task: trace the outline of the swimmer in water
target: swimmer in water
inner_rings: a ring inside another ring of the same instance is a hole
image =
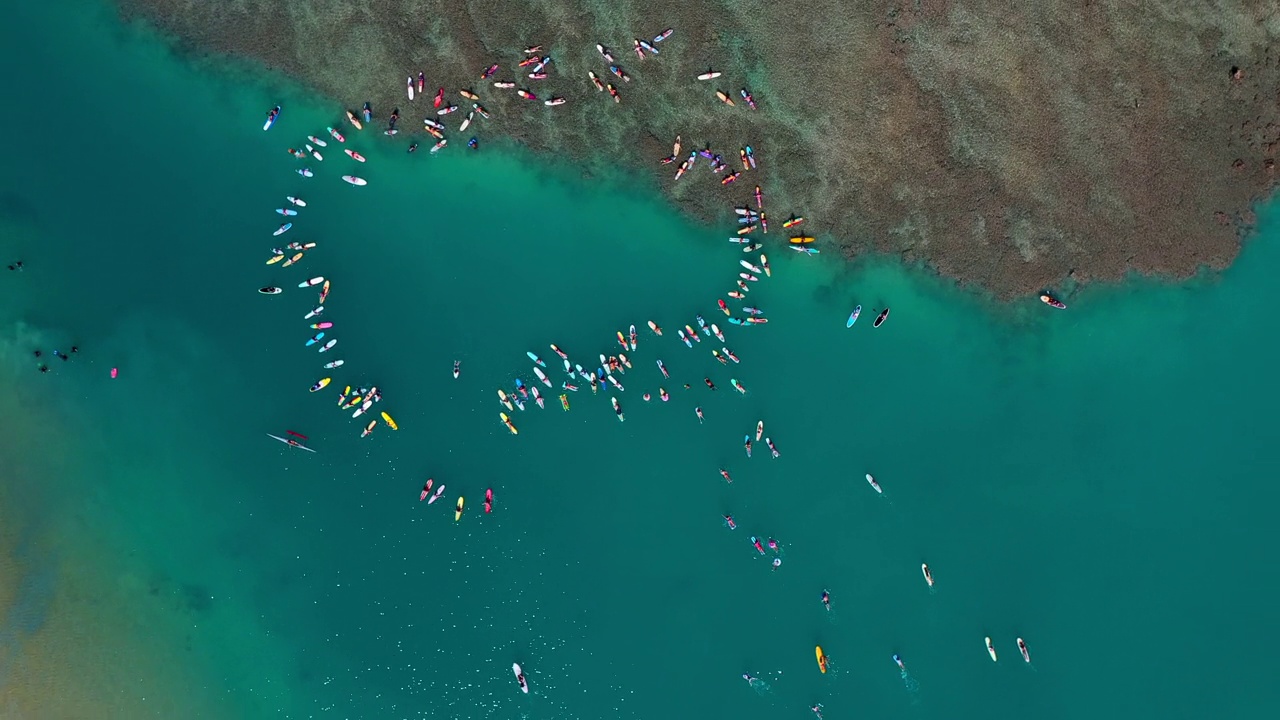
[[[736,523],[734,519],[731,515],[725,515],[724,518],[727,525],[731,530],[736,530]]]
[[[689,384],[684,384],[684,389],[688,390],[691,389],[691,385]]]
[[[775,558],[772,562],[773,569],[775,570],[782,564],[782,560],[779,558]]]
[[[716,390],[715,384],[711,381],[709,377],[704,377],[704,381],[707,386],[712,390]]]
[[[701,407],[695,408],[695,412],[701,425],[704,421],[704,417]]]
[[[819,720],[822,720],[823,717],[821,711],[822,706],[820,702],[810,708]]]
[[[651,400],[651,396],[648,392],[643,395],[643,400],[647,402]]]
[[[732,480],[730,475],[725,469],[721,468],[719,471],[726,481],[726,482],[731,484]]]
[[[777,554],[780,549],[778,544],[776,540],[770,537],[767,542],[769,548]]]
[[[660,396],[663,402],[669,401],[670,397],[666,390],[660,387]]]
[[[754,684],[757,679],[752,676],[748,673],[744,673],[741,677],[745,680],[750,684]]]
[[[821,596],[821,600],[827,611],[831,611],[830,596],[829,591],[824,590]]]

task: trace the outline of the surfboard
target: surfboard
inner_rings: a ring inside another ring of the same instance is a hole
[[[259,288],[258,292],[262,294],[271,295],[275,295],[280,294],[283,292],[280,288],[268,286],[268,287]]]
[[[455,509],[455,521],[459,521],[464,509],[465,499],[464,497],[460,496],[457,502]]]
[[[339,367],[343,365],[345,361],[340,359],[327,363],[323,367],[326,369],[331,369]]]
[[[350,175],[345,175],[341,177],[345,181],[355,186],[366,186],[368,182],[364,179],[356,176]]]
[[[847,320],[846,327],[851,328],[856,322],[860,314],[861,310],[861,306],[859,304],[850,315]]]
[[[266,131],[272,127],[280,115],[281,110],[281,106],[277,105],[268,115],[268,119],[264,122],[263,130]]]
[[[266,262],[267,265],[271,265],[279,262],[284,259],[285,255],[283,254],[276,254],[270,259]]]
[[[292,222],[281,225],[277,230],[273,231],[273,236],[278,236],[288,231],[292,226]]]
[[[327,377],[323,378],[317,382],[310,388],[310,392],[316,392],[328,386],[332,379]]]
[[[317,276],[298,284],[298,287],[301,288],[311,287],[320,284],[324,282],[325,278],[321,276]]]
[[[827,670],[828,661],[821,646],[815,646],[815,656],[821,672],[825,674]]]
[[[380,414],[382,418],[392,430],[398,430],[398,426],[388,413],[382,411]]]
[[[338,341],[334,338],[325,343],[319,350],[320,353],[326,352],[336,345]]]

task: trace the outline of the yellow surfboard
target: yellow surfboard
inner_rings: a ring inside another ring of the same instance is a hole
[[[821,672],[825,674],[827,671],[828,662],[821,646],[815,646],[815,656]]]
[[[455,513],[455,522],[460,520],[461,514],[462,516],[465,501],[464,497],[460,496],[457,502]]]
[[[398,430],[398,426],[388,413],[384,412],[381,412],[381,416],[382,418],[392,430]]]
[[[277,254],[267,261],[266,262],[267,265],[271,265],[281,261],[286,257],[282,252],[281,254]]]

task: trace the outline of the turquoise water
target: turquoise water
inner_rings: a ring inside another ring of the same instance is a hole
[[[592,182],[509,151],[452,147],[434,157],[367,130],[347,137],[370,161],[359,167],[330,146],[307,180],[283,149],[337,121],[340,107],[253,71],[179,61],[140,28],[122,28],[97,5],[75,15],[29,4],[16,8],[0,57],[33,70],[11,77],[2,127],[10,143],[0,200],[0,249],[27,267],[0,282],[0,364],[9,434],[0,492],[5,514],[0,683],[6,706],[48,717],[409,717],[503,718],[804,717],[820,701],[826,717],[1189,717],[1257,715],[1276,700],[1266,639],[1276,634],[1265,524],[1276,500],[1269,297],[1280,218],[1264,210],[1262,234],[1227,274],[1170,288],[1150,280],[1084,290],[1064,313],[1030,302],[1002,308],[881,259],[843,266],[769,247],[773,274],[749,294],[771,323],[725,333],[742,363],[727,369],[672,336],[698,313],[719,323],[716,304],[740,269],[726,230],[693,228],[622,179]],[[553,361],[552,341],[586,365],[632,323],[642,329],[617,423],[603,391],[512,413],[518,437],[499,424],[495,390],[531,376],[526,349]],[[401,429],[359,438],[360,424],[336,409],[336,390],[305,391],[327,373],[335,386],[377,384]],[[319,243],[297,267],[265,266],[285,194],[309,201],[285,239]],[[304,346],[314,293],[295,284],[317,274],[334,282],[325,316],[340,344],[325,357]],[[783,456],[745,458],[740,439],[761,419]],[[304,431],[318,454],[289,451],[263,434]],[[784,562],[774,571],[746,539],[777,537]],[[443,501],[429,507],[416,499],[427,476],[449,486]],[[639,399],[662,384],[655,358],[671,369],[670,403]],[[279,101],[286,111],[270,133],[259,130],[264,111]],[[509,671],[522,663],[533,691],[521,696]],[[893,316],[873,331],[869,309],[889,303]],[[1035,665],[1020,663],[1013,638],[1027,639]],[[43,348],[54,372],[37,374],[32,349]],[[47,355],[75,343],[82,351],[66,364]],[[831,672],[817,673],[813,645],[829,653]],[[843,319],[860,302],[867,316],[850,331]],[[758,675],[772,689],[752,693],[742,673]],[[925,560],[938,582],[930,594],[918,572]],[[348,171],[370,179],[358,190],[337,179]],[[469,503],[460,523],[448,511],[459,494]],[[487,487],[497,494],[493,515],[480,508]],[[982,648],[988,634],[1001,654],[993,665]],[[861,478],[870,471],[886,490],[878,497]],[[81,115],[40,115],[67,102]],[[667,329],[660,339],[643,330],[650,318]],[[287,289],[274,298],[254,292],[268,283]]]

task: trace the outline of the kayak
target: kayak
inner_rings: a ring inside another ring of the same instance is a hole
[[[343,365],[345,361],[340,359],[327,363],[323,367],[326,369],[331,369],[339,367]]]
[[[318,381],[310,388],[310,392],[316,392],[328,386],[331,382],[331,378],[326,377]]]
[[[821,672],[825,674],[827,671],[828,661],[821,646],[815,646],[815,654],[817,662]]]
[[[441,485],[427,501],[428,505],[432,504],[442,496],[446,488],[446,485]]]
[[[927,563],[922,563],[921,568],[923,576],[926,581],[927,585],[932,588],[934,583],[932,575]]]
[[[866,474],[865,477],[867,481],[870,485],[878,494],[882,494],[882,488],[871,474]]]
[[[529,692],[527,682],[524,678],[521,667],[518,663],[513,663],[513,671],[520,686],[523,693],[527,694]]]
[[[890,309],[886,307],[877,317],[873,323],[873,327],[876,328],[880,327],[887,318],[889,314]]]
[[[292,222],[281,225],[277,230],[273,231],[273,236],[278,236],[288,231],[292,226]]]
[[[381,417],[392,430],[398,430],[398,426],[388,413],[385,412],[381,412]]]
[[[1047,294],[1040,295],[1040,300],[1050,306],[1059,309],[1066,309],[1066,305],[1061,302],[1052,296]]]
[[[291,440],[267,433],[268,437],[270,437],[293,447],[305,450],[309,452],[316,452],[316,451],[300,444],[295,440]]]
[[[534,372],[538,379],[542,382],[548,387],[552,387],[552,384],[545,374],[541,368],[535,367]]]
[[[764,424],[762,420],[760,420],[757,425],[756,434],[756,441],[760,441],[763,434]]]
[[[529,358],[537,365],[543,368],[547,368],[545,362],[541,360],[538,356],[531,351],[527,351],[526,353]],[[556,346],[552,345],[553,349]]]
[[[263,128],[264,132],[270,129],[278,118],[281,111],[281,106],[277,105],[268,113],[268,117],[264,124]]]
[[[847,320],[846,327],[851,328],[856,322],[860,314],[861,310],[861,306],[859,304],[850,315]]]
[[[366,180],[357,176],[349,175],[344,175],[341,179],[355,186],[366,186],[367,182]]]
[[[323,276],[318,276],[298,284],[298,288],[302,288],[311,287],[323,283],[325,279]]]
[[[464,509],[465,498],[461,496],[458,499],[455,509],[455,521],[459,521]]]
[[[349,149],[344,149],[344,151],[347,155],[356,160],[363,163],[367,160],[361,155],[353,150]]]
[[[502,421],[510,431],[513,435],[518,434],[518,431],[512,422],[506,414],[500,412],[500,417]]]
[[[269,265],[279,262],[284,259],[285,255],[282,253],[276,254],[265,263]]]
[[[278,213],[285,216],[297,216],[298,212],[295,210],[283,208],[277,208],[276,211]]]
[[[283,292],[281,288],[269,286],[265,287],[259,288],[258,292],[262,294],[271,295],[275,295],[280,294]]]
[[[306,202],[297,197],[291,196],[287,196],[286,200],[292,204],[299,207],[306,207]]]
[[[987,651],[993,662],[997,662],[997,654],[990,637],[989,636],[984,638]]]
[[[1023,639],[1019,637],[1016,641],[1020,652],[1026,664],[1031,662],[1028,649]]]
[[[660,337],[663,334],[661,329],[654,321],[650,320],[647,324],[651,331]]]
[[[315,344],[325,336],[325,332],[319,332],[306,342],[306,346],[310,346]]]

